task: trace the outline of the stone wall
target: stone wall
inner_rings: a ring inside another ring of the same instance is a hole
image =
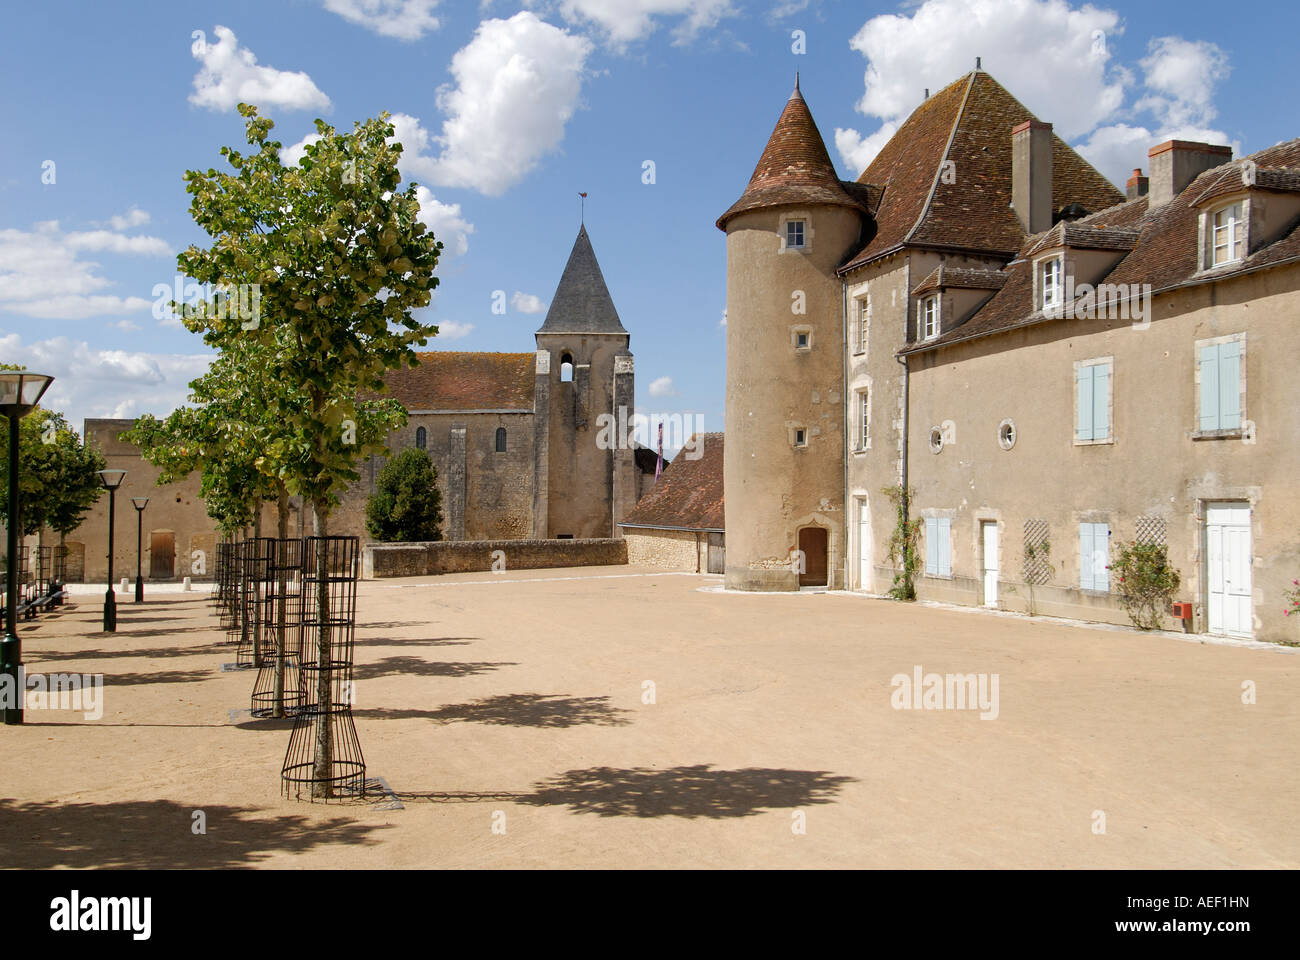
[[[689,531],[655,530],[632,528],[623,528],[624,538],[627,544],[627,557],[630,564],[647,565],[688,572],[704,572],[707,568],[708,534]]]
[[[509,570],[628,564],[627,544],[621,539],[576,539],[572,540],[494,540],[418,543],[368,543],[363,546],[363,580],[468,572],[491,572],[495,560],[499,569]]]

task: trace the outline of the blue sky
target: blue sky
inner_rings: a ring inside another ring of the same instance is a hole
[[[636,355],[638,411],[698,416],[706,430],[723,429],[725,242],[713,222],[741,193],[799,70],[803,89],[842,176],[853,178],[923,95],[960,77],[982,55],[984,67],[1120,184],[1150,146],[1172,136],[1226,142],[1247,153],[1300,134],[1289,68],[1300,18],[1292,4],[1239,4],[1231,12],[1202,0],[1085,5],[1058,0],[929,0],[898,5],[826,0],[295,0],[98,3],[47,2],[10,5],[2,16],[9,44],[0,64],[0,115],[7,138],[0,154],[0,360],[23,362],[60,378],[48,399],[72,418],[168,413],[206,362],[199,338],[152,315],[153,286],[174,281],[176,252],[204,238],[190,220],[182,172],[220,164],[219,147],[243,143],[237,100],[257,101],[287,149],[303,140],[318,115],[341,128],[385,110],[400,116],[406,176],[428,188],[427,219],[447,245],[433,318],[443,330],[430,349],[528,351],[548,305],[578,227],[577,192],[588,191],[586,224]],[[505,317],[490,311],[497,289],[513,301]],[[654,184],[643,183],[645,161],[654,161]]]

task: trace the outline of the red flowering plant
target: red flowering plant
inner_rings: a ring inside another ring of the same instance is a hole
[[[1118,556],[1109,568],[1117,573],[1119,598],[1134,625],[1142,630],[1154,630],[1159,628],[1181,583],[1181,575],[1169,562],[1166,545],[1131,541],[1126,545],[1121,544]]]
[[[1284,595],[1288,603],[1285,613],[1288,617],[1294,614],[1300,614],[1300,579],[1293,580],[1293,586],[1286,591]]]

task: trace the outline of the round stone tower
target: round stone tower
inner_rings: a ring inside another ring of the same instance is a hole
[[[727,376],[724,465],[727,588],[752,591],[792,591],[804,586],[842,586],[844,542],[844,288],[835,270],[858,249],[870,213],[837,175],[797,82],[743,195],[716,223],[727,235]]]

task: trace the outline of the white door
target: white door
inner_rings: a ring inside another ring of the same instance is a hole
[[[998,525],[994,522],[985,522],[981,524],[983,553],[984,606],[994,607],[998,605],[999,546],[998,541]]]
[[[871,571],[871,553],[872,547],[870,531],[870,517],[868,502],[865,498],[857,498],[859,529],[858,539],[859,569],[858,589],[865,591],[870,591],[872,582]]]
[[[1207,510],[1206,526],[1207,544],[1207,565],[1208,629],[1211,634],[1247,638],[1253,635],[1251,560],[1252,556],[1251,529],[1251,512],[1248,504],[1211,504]]]

